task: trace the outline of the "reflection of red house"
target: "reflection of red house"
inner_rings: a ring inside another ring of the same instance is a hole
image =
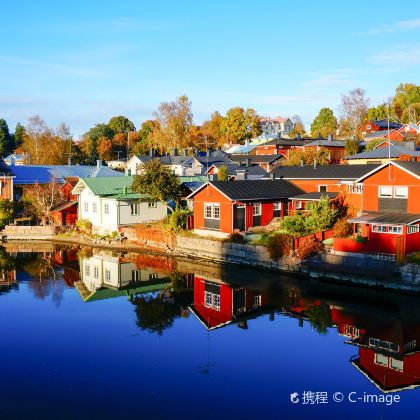
[[[206,328],[211,329],[219,328],[231,323],[239,323],[249,318],[249,314],[256,313],[265,304],[264,297],[260,292],[246,288],[235,288],[226,284],[214,282],[195,276],[194,281],[194,303],[190,308],[191,310],[203,324]]]
[[[194,198],[194,230],[218,231],[227,234],[237,231],[245,231],[254,226],[264,226],[270,223],[274,217],[282,217],[286,214],[288,205],[288,198],[302,193],[303,191],[288,181],[280,180],[244,180],[240,181],[213,181],[206,184],[191,194],[188,198]]]
[[[74,287],[76,282],[80,281],[79,259],[78,255],[78,251],[75,249],[66,249],[58,251],[54,254],[54,263],[59,266],[63,267],[63,279],[70,287]]]

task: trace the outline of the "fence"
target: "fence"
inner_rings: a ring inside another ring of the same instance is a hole
[[[311,234],[295,238],[293,238],[293,250],[296,250],[299,246],[302,243],[310,239],[314,238],[320,241],[322,241],[328,239],[333,238],[333,230],[327,230],[325,231],[320,231],[313,234]]]

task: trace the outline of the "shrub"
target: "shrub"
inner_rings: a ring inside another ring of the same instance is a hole
[[[267,244],[267,248],[271,259],[277,260],[283,256],[289,254],[291,247],[291,236],[287,234],[281,233],[274,233],[268,237]]]
[[[92,231],[92,224],[89,220],[85,219],[81,219],[76,221],[76,227],[83,233],[85,233],[90,234]]]
[[[0,200],[0,229],[2,229],[7,225],[13,221],[15,217],[15,210],[16,210],[14,202],[9,200]]]
[[[239,233],[234,233],[230,235],[222,242],[226,242],[240,244],[246,244],[247,242],[243,235],[242,235]]]
[[[355,239],[356,242],[361,243],[365,243],[367,242],[367,238],[363,237],[359,235],[357,235]]]
[[[174,210],[168,218],[167,225],[166,225],[169,231],[173,233],[177,233],[181,230],[186,230],[187,228],[187,218],[191,213],[191,211],[187,209],[178,209]]]
[[[323,247],[322,243],[315,238],[310,238],[301,242],[297,250],[297,255],[301,260],[307,259],[313,255],[323,251]]]
[[[336,223],[333,228],[333,236],[337,238],[345,238],[351,235],[352,233],[352,228],[350,224],[348,223],[346,219],[339,219]]]

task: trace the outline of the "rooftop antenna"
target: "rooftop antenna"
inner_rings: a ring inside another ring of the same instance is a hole
[[[390,102],[388,98],[387,107],[387,125],[388,129],[387,133],[388,137],[388,165],[389,181],[391,181],[391,145],[390,140],[391,140],[389,135],[390,133],[390,121],[389,110]]]

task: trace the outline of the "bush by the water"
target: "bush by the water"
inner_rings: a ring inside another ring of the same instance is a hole
[[[247,242],[243,235],[242,235],[239,233],[234,233],[230,235],[223,241],[226,242],[240,244],[246,244]]]
[[[187,209],[177,209],[172,212],[170,216],[168,216],[167,227],[169,231],[173,233],[177,233],[182,230],[186,230],[187,228],[187,219],[188,217],[191,213],[191,211]]]
[[[337,238],[345,238],[351,235],[352,233],[352,228],[350,224],[348,223],[346,219],[339,219],[336,223],[333,228],[333,236]]]
[[[301,242],[297,250],[297,255],[299,258],[303,260],[308,258],[318,253],[323,251],[323,246],[321,242],[315,238],[310,238]]]
[[[281,233],[274,233],[268,237],[267,244],[267,248],[271,259],[277,260],[285,255],[289,255],[291,248],[291,236],[287,234]]]

